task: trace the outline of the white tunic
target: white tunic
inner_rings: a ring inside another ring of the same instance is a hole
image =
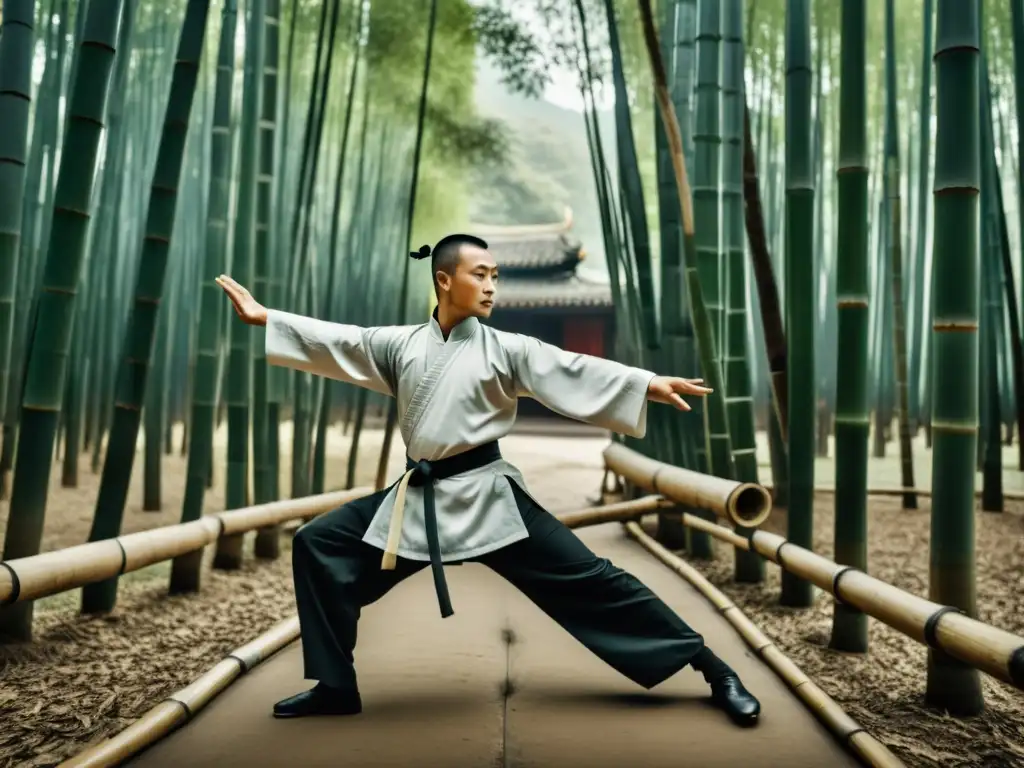
[[[567,352],[528,336],[498,331],[470,317],[452,329],[446,342],[435,318],[421,325],[364,327],[327,322],[271,309],[268,313],[265,342],[267,362],[342,381],[398,398],[399,429],[411,459],[437,461],[508,435],[514,423],[519,396],[528,396],[565,416],[640,439],[646,432],[647,390],[654,373],[597,357]],[[443,561],[459,561],[475,557],[528,537],[508,477],[527,490],[520,471],[504,459],[434,483],[440,547]],[[412,560],[430,561],[424,524],[423,487],[409,486],[406,493],[398,556]],[[363,540],[384,551],[397,488],[392,487],[377,511]]]

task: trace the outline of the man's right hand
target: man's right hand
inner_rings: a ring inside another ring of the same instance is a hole
[[[267,311],[265,307],[257,302],[246,289],[227,275],[220,275],[215,281],[225,292],[232,303],[236,312],[242,321],[250,325],[265,326],[267,322]]]

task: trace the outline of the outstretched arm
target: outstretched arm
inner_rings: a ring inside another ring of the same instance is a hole
[[[389,344],[398,329],[388,328],[363,328],[358,326],[328,322],[267,308],[257,302],[245,288],[225,275],[216,280],[232,302],[238,316],[247,324],[266,327],[266,357],[270,364],[291,368],[357,385],[393,397]]]
[[[691,410],[681,395],[701,396],[710,392],[700,381],[658,376],[652,372],[605,359],[566,351],[528,336],[510,335],[509,351],[519,394],[532,397],[547,407],[563,415],[633,437],[642,438],[646,433],[647,401],[670,404],[683,410]]]

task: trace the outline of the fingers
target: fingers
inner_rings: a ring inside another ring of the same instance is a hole
[[[701,385],[702,379],[672,379],[672,386],[675,391],[681,392],[686,394],[701,395],[711,394],[714,390]]]
[[[241,300],[252,297],[247,290],[228,275],[221,275],[214,280],[218,285],[222,287],[229,296]]]
[[[673,392],[670,396],[670,401],[671,399],[673,405],[679,409],[685,411],[692,411],[691,407],[677,394]]]

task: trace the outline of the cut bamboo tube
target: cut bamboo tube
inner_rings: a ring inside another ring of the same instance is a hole
[[[855,722],[833,699],[811,680],[776,646],[719,590],[694,568],[665,548],[644,532],[637,522],[628,522],[623,525],[631,536],[666,565],[690,583],[717,608],[753,651],[793,690],[796,695],[844,746],[873,768],[899,768],[905,765],[889,749]]]
[[[110,738],[92,746],[75,756],[60,764],[60,768],[102,768],[119,765],[186,723],[240,676],[267,659],[300,636],[298,618],[294,616],[279,623],[259,637],[234,651],[195,681],[156,705],[128,727]]]
[[[192,522],[162,527],[0,563],[0,606],[32,600],[77,588],[149,566],[205,547],[221,536],[234,535],[291,520],[311,518],[373,492],[371,488],[365,487],[290,500],[274,502],[207,516]]]
[[[820,555],[790,543],[780,535],[755,530],[749,540],[722,526],[684,512],[681,516],[685,525],[705,532],[718,539],[741,549],[753,551],[784,569],[814,584],[840,601],[850,605],[919,642],[930,646],[1019,689],[1024,690],[1024,638],[969,617],[953,609],[907,592],[856,569],[837,564]]]
[[[699,509],[706,509],[736,524],[748,528],[756,528],[769,517],[772,507],[771,495],[762,487],[752,483],[741,483],[691,471],[657,461],[617,443],[612,443],[603,452],[607,469],[636,485],[666,496],[681,505]]]

